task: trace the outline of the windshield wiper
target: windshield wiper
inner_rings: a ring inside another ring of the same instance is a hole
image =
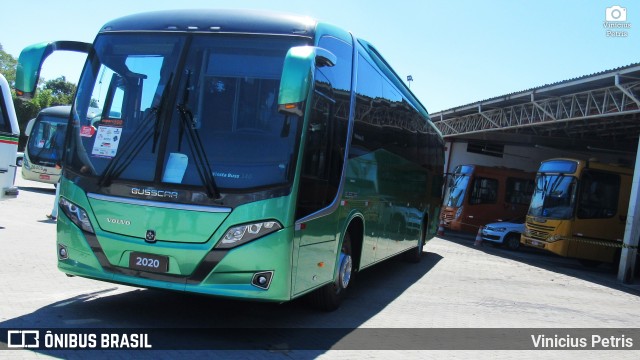
[[[98,186],[108,186],[114,177],[119,177],[122,173],[139,153],[146,143],[153,137],[153,141],[152,154],[155,150],[159,136],[162,131],[163,124],[158,120],[164,110],[166,101],[173,79],[173,72],[169,78],[161,96],[158,105],[150,108],[148,113],[144,117],[141,122],[133,132],[133,134],[142,134],[141,137],[131,137],[121,148],[110,162],[100,178],[98,182]],[[152,116],[154,120],[151,123]]]
[[[208,197],[210,198],[219,199],[220,195],[213,177],[213,173],[200,137],[196,128],[192,112],[187,107],[190,88],[190,83],[191,71],[188,71],[182,101],[177,107],[181,120],[179,134],[179,148],[182,141],[183,135],[186,129],[187,139],[187,143],[191,152],[195,158],[196,169],[203,184]]]

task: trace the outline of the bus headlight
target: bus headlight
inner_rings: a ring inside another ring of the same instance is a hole
[[[72,202],[63,197],[60,197],[59,204],[60,209],[73,223],[86,232],[95,233],[88,216],[85,210]]]
[[[562,236],[560,235],[550,235],[546,240],[546,241],[551,242],[555,242],[559,240],[562,240]]]
[[[263,222],[260,222],[235,226],[229,229],[215,247],[224,249],[231,248],[243,244],[271,233],[282,229],[282,225],[275,221],[267,221]]]

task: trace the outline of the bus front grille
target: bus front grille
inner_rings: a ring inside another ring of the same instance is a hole
[[[529,222],[526,223],[528,229],[528,233],[531,238],[538,240],[546,240],[555,229],[553,226],[547,226]]]

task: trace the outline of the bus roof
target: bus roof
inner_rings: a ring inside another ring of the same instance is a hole
[[[454,171],[455,172],[459,168],[466,173],[470,173],[474,171],[492,172],[511,173],[521,173],[533,175],[535,174],[535,171],[528,171],[521,169],[502,166],[494,166],[471,164],[459,164]]]
[[[39,114],[58,117],[65,117],[65,118],[69,117],[71,106],[66,105],[64,106],[55,106],[46,108],[41,110]]]
[[[317,22],[309,17],[261,10],[201,9],[158,11],[130,15],[113,20],[104,25],[99,33],[138,31],[202,32],[211,33],[239,33],[289,35],[294,35],[308,37],[313,37]]]
[[[575,158],[551,158],[553,159],[548,159],[541,162],[541,168],[544,163],[551,162],[558,162],[563,161],[568,162],[572,162],[579,166],[581,166],[586,169],[591,169],[604,171],[628,175],[633,175],[634,169],[626,165],[618,164],[607,163],[601,162],[595,159],[586,160]]]

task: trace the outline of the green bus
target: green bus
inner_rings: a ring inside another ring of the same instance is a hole
[[[351,281],[351,274],[403,252],[409,260],[419,261],[424,243],[436,233],[443,174],[443,140],[424,108],[372,45],[337,27],[304,17],[259,11],[187,10],[143,13],[114,20],[102,27],[93,44],[62,42],[36,44],[24,49],[19,58],[17,88],[20,96],[32,97],[42,61],[56,49],[88,52],[70,117],[63,163],[57,232],[58,266],[64,273],[117,283],[234,298],[282,302],[306,295],[322,310],[337,309]],[[100,107],[99,115],[87,121],[90,107]]]

